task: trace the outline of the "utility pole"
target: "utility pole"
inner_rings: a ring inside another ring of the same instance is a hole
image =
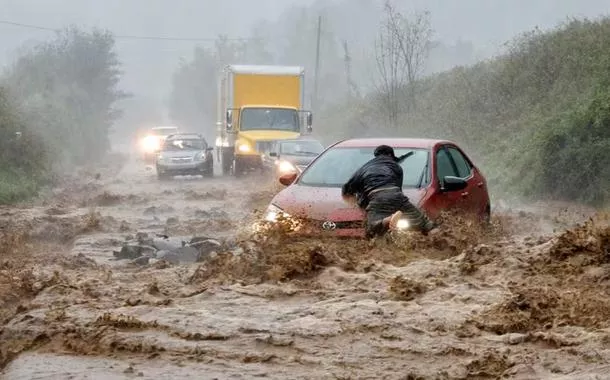
[[[349,54],[348,45],[348,43],[345,39],[343,42],[344,56],[345,72],[346,76],[347,88],[347,92],[348,100],[351,100],[352,96],[352,91],[351,68],[351,58]]]
[[[318,20],[317,31],[316,54],[316,58],[314,78],[314,92],[312,108],[316,113],[318,110],[318,86],[319,76],[320,54],[320,50],[321,28],[322,17],[323,16],[319,15]]]

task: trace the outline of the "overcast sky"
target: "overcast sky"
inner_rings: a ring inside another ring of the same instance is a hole
[[[247,37],[253,24],[263,19],[276,20],[286,8],[294,4],[305,5],[312,4],[314,0],[0,0],[0,20],[56,28],[72,24],[85,27],[94,26],[106,28],[119,35],[133,35],[213,38],[222,32],[232,37]],[[430,9],[436,38],[450,43],[460,39],[470,41],[485,51],[493,51],[503,42],[516,34],[537,26],[544,28],[552,27],[569,16],[594,17],[610,12],[610,0],[397,0],[397,4],[406,9]],[[126,90],[135,92],[148,91],[159,97],[167,93],[171,75],[181,56],[190,56],[195,42],[126,40],[118,39],[117,48],[125,68],[125,76],[122,85]],[[6,65],[16,56],[19,47],[53,36],[51,32],[0,24],[0,65]],[[357,7],[361,0],[325,0],[325,3],[345,3]],[[345,12],[344,22],[351,22],[349,12]],[[368,30],[377,23],[377,19],[371,19]]]

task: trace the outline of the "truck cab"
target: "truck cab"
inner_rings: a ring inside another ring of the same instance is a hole
[[[219,86],[219,122],[217,122],[217,131],[219,135],[216,145],[222,148],[221,161],[223,173],[239,176],[253,169],[263,169],[262,155],[269,153],[273,143],[279,140],[294,139],[312,131],[312,113],[302,109],[304,95],[303,86],[304,71],[301,67],[271,66],[230,66],[224,70]]]
[[[243,106],[236,110],[227,110],[226,120],[227,132],[237,131],[236,148],[236,155],[238,159],[233,163],[237,165],[234,169],[238,174],[249,168],[255,168],[262,167],[262,160],[261,155],[269,153],[273,143],[278,140],[298,138],[302,133],[301,111],[293,107],[283,107],[264,105]],[[305,132],[309,133],[312,129],[311,125],[312,120],[311,113],[307,113]],[[237,123],[233,124],[235,119]]]

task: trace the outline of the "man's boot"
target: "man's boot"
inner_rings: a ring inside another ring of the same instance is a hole
[[[396,212],[390,216],[383,219],[383,222],[385,226],[387,226],[390,231],[396,230],[396,226],[398,221],[402,216],[403,215],[402,211],[398,211]]]

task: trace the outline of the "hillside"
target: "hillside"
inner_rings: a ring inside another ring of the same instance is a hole
[[[459,67],[419,82],[417,110],[403,115],[399,126],[387,132],[393,134],[450,138],[464,145],[478,161],[496,195],[523,197],[531,199],[561,199],[598,205],[610,203],[610,56],[610,17],[597,20],[574,20],[546,33],[535,31],[519,36],[508,44],[508,54],[468,67]],[[331,130],[332,138],[378,133],[378,121],[383,119],[376,96],[372,93],[367,99],[353,102],[341,110],[326,110],[319,123]]]

